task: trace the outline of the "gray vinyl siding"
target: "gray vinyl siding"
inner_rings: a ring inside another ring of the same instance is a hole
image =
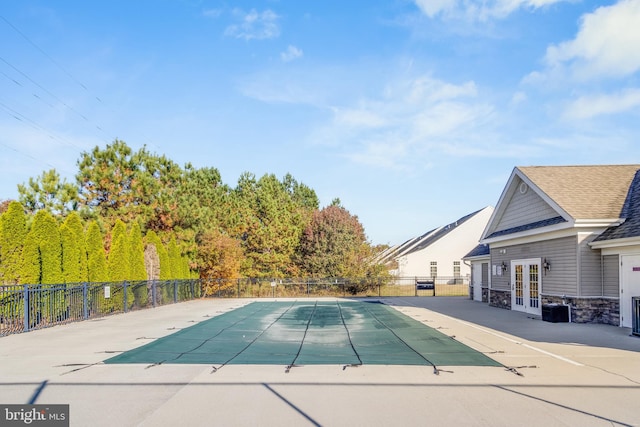
[[[619,286],[620,281],[619,272],[620,272],[619,267],[620,262],[619,255],[607,255],[602,257],[603,269],[603,290],[604,288],[603,296],[612,297],[619,297],[620,293]]]
[[[489,283],[489,264],[487,263],[483,263],[481,264],[482,278],[482,286],[483,288],[487,288]]]
[[[522,181],[518,179],[514,183],[515,187],[515,191],[496,227],[494,227],[494,231],[504,230],[519,226],[528,224],[542,220],[557,217],[558,213],[553,209],[534,191],[530,187],[525,194],[520,194],[519,187]]]
[[[581,239],[578,247],[580,259],[579,258],[580,285],[579,296],[603,296],[603,281],[601,263],[601,254],[599,250],[593,250],[587,244],[597,236],[593,235],[588,238]]]
[[[491,288],[498,290],[510,290],[510,265],[511,260],[537,258],[546,258],[551,265],[551,270],[546,272],[542,269],[542,293],[550,295],[578,296],[577,256],[578,252],[576,236],[568,237],[505,247],[499,249],[491,248],[491,265],[499,265],[504,261],[509,268],[502,276],[492,276]],[[506,249],[506,254],[500,254],[500,249]]]

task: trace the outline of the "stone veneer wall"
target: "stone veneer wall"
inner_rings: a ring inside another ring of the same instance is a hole
[[[488,297],[489,305],[492,306],[505,309],[511,309],[511,291],[507,291],[495,290],[488,290]]]
[[[570,305],[571,315],[571,322],[578,323],[588,323],[607,324],[617,326],[620,324],[620,307],[618,298],[607,298],[603,297],[595,298],[565,297],[564,302],[562,297],[541,295],[541,304],[561,304],[565,303]]]
[[[565,303],[570,305],[571,315],[571,322],[576,323],[586,323],[607,324],[617,326],[620,324],[620,306],[618,298],[595,297],[596,298],[565,297],[563,301],[563,297],[541,295],[541,304],[561,304]],[[506,309],[511,309],[511,291],[487,290],[489,305],[494,307]],[[483,301],[485,297],[483,288]]]

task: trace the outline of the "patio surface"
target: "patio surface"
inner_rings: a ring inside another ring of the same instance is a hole
[[[494,308],[462,298],[405,297],[380,299],[383,303],[498,362],[501,366],[439,366],[435,374],[432,366],[410,365],[349,365],[337,364],[295,366],[230,364],[218,369],[210,364],[104,364],[106,360],[254,301],[209,299],[188,302],[0,338],[0,404],[70,404],[71,426],[165,426],[322,425],[326,426],[451,425],[510,426],[517,425],[582,426],[640,425],[640,337],[629,336],[629,329],[603,325],[553,324],[519,313]],[[348,300],[318,299],[328,302]]]

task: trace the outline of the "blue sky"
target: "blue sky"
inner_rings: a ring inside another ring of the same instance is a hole
[[[146,0],[101,2],[25,0],[2,3],[0,22],[0,199],[17,198],[17,185],[54,167],[68,181],[73,181],[80,153],[120,138],[136,149],[142,146],[182,164],[218,168],[225,183],[234,186],[242,172],[283,176],[287,173],[316,190],[323,207],[337,197],[363,223],[370,242],[396,244],[489,205],[495,205],[514,166],[640,163],[640,1],[478,0],[246,1]]]

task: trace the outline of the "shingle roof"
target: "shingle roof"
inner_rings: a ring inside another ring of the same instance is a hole
[[[632,165],[567,166],[541,166],[521,167],[517,168],[539,188],[544,193],[575,219],[593,219],[620,218],[630,185],[640,167],[638,164]]]
[[[593,241],[602,241],[634,237],[640,236],[640,170],[635,175],[624,204],[621,217],[626,219],[624,223],[616,227],[610,227]]]
[[[558,216],[553,218],[543,220],[503,230],[497,231],[486,237],[491,238],[530,230],[534,229],[548,226],[558,224],[566,221],[562,216]]]
[[[440,239],[451,232],[451,231],[471,218],[480,212],[482,210],[478,210],[463,217],[439,229],[435,233],[431,232],[426,234],[421,237],[422,241],[404,254],[408,254],[419,251],[429,246],[434,242]]]
[[[473,257],[486,256],[490,254],[490,248],[488,244],[479,244],[467,254],[462,258],[469,258]]]

